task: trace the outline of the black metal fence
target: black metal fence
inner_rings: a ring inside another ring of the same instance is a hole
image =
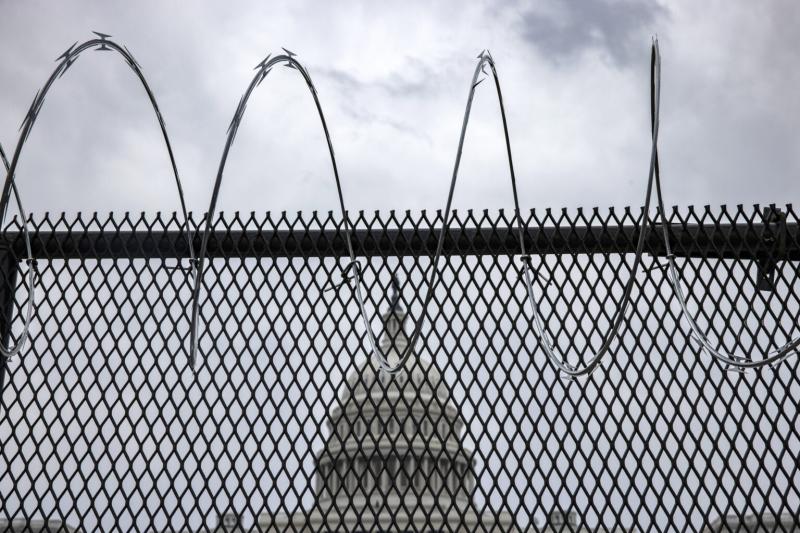
[[[355,219],[357,252],[362,258],[371,325],[387,354],[406,340],[398,323],[426,312],[428,319],[408,371],[386,376],[372,363],[351,286],[340,284],[345,252],[340,222],[329,215],[223,216],[214,226],[202,296],[200,358],[194,371],[187,359],[191,281],[186,242],[176,217],[115,216],[43,217],[32,234],[38,292],[29,345],[0,371],[0,523],[32,528],[41,519],[88,531],[389,530],[462,531],[591,530],[726,531],[751,522],[768,530],[789,531],[789,523],[800,523],[800,377],[797,356],[759,372],[737,373],[716,363],[692,342],[662,267],[660,232],[649,233],[645,258],[619,338],[598,370],[584,380],[564,380],[537,345],[510,215],[472,212],[455,214],[431,308],[420,309],[440,219],[436,214],[359,214]],[[764,211],[757,207],[673,212],[667,217],[691,309],[710,336],[741,357],[754,359],[800,334],[797,261],[800,257],[800,228],[792,206]],[[590,357],[608,328],[633,263],[639,211],[534,211],[525,220],[541,309],[553,339],[573,364]],[[16,339],[21,326],[28,265],[17,225],[5,231],[0,298],[4,338]]]

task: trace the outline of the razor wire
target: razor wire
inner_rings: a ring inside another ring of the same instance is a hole
[[[22,332],[19,338],[13,347],[9,348],[5,345],[6,339],[0,339],[0,353],[4,359],[3,364],[11,361],[23,348],[29,334],[33,313],[33,309],[35,298],[35,281],[37,265],[32,253],[31,247],[30,236],[27,224],[27,217],[16,185],[12,178],[11,186],[18,208],[21,219],[26,250],[28,257],[26,261],[28,264],[28,295],[25,306],[25,315]],[[0,144],[0,158],[7,172],[10,170],[10,165],[2,146]],[[9,206],[7,201],[0,216],[0,221],[4,220],[5,212]],[[14,290],[14,287],[10,287],[9,290]]]
[[[488,75],[485,69],[486,64],[490,66],[497,93],[503,127],[506,151],[515,205],[515,218],[521,244],[522,255],[525,255],[522,219],[521,220],[512,154],[504,103],[499,79],[493,58],[488,50],[484,50],[477,56],[478,62],[475,68],[471,82],[461,128],[451,180],[443,216],[443,223],[434,254],[429,268],[431,272],[421,312],[415,321],[413,330],[407,344],[394,364],[389,361],[379,347],[368,321],[361,286],[361,275],[358,264],[354,260],[351,264],[353,271],[352,281],[360,313],[366,325],[367,338],[373,355],[378,362],[382,370],[389,374],[394,374],[400,371],[414,352],[425,322],[426,311],[433,297],[435,287],[440,278],[438,266],[449,227],[452,204],[472,106],[476,89],[486,78],[479,78],[480,74]],[[429,277],[426,272],[424,278]]]
[[[800,344],[800,336],[793,338],[776,349],[768,352],[763,359],[756,361],[720,350],[723,345],[721,338],[716,348],[708,336],[701,328],[688,308],[688,302],[681,284],[681,278],[670,243],[666,212],[661,184],[657,150],[654,142],[654,158],[655,184],[661,221],[663,239],[666,253],[665,257],[667,261],[666,268],[667,278],[677,299],[681,315],[685,319],[691,330],[691,338],[698,343],[701,349],[717,361],[735,371],[743,371],[777,365],[792,355],[797,355]],[[655,140],[658,128],[658,91],[652,96],[653,91],[651,89],[651,125]],[[651,77],[651,86],[658,86],[660,79],[660,68],[659,79],[654,81]]]
[[[534,318],[534,323],[540,342],[552,363],[558,368],[561,373],[573,378],[587,375],[597,368],[602,358],[609,350],[612,342],[619,332],[630,300],[637,273],[641,264],[648,232],[647,220],[654,184],[661,199],[657,173],[657,145],[659,121],[661,66],[661,61],[657,38],[654,39],[651,49],[651,86],[652,142],[650,162],[645,201],[641,216],[641,226],[634,256],[634,262],[625,285],[622,298],[612,319],[608,319],[612,325],[604,336],[600,347],[582,367],[572,366],[556,354],[557,349],[555,343],[551,341],[537,303],[533,286],[533,277],[530,256],[525,255],[523,238],[520,230],[520,243],[523,255],[523,268],[525,283]],[[515,208],[519,213],[519,204],[515,193]],[[666,238],[666,225],[662,225],[664,229]]]
[[[20,134],[9,165],[3,153],[3,158],[7,173],[3,192],[0,198],[0,226],[4,220],[10,198],[10,189],[13,189],[22,217],[28,255],[32,257],[26,219],[15,183],[15,173],[22,151],[42,108],[45,98],[55,81],[64,75],[84,51],[92,49],[99,51],[114,51],[120,54],[126,63],[137,76],[146,92],[158,121],[167,150],[178,193],[181,212],[183,216],[190,258],[190,268],[196,268],[188,215],[184,195],[174,155],[167,131],[166,125],[154,95],[148,84],[140,66],[128,49],[111,40],[111,35],[99,32],[92,32],[98,37],[88,40],[79,45],[77,41],[56,59],[58,64],[44,85],[36,94],[20,127]],[[33,273],[36,264],[30,258],[31,267],[29,278],[29,297],[27,314],[21,339],[13,349],[7,350],[0,342],[0,351],[7,357],[12,357],[20,351],[23,342],[28,334],[33,304]]]
[[[253,78],[241,98],[228,128],[226,141],[220,161],[208,210],[205,215],[206,219],[196,270],[192,301],[190,336],[190,353],[189,362],[191,369],[195,368],[198,349],[199,294],[205,263],[205,257],[223,176],[229,152],[233,144],[251,94],[265,79],[275,65],[282,63],[287,67],[298,71],[306,83],[312,95],[323,129],[333,169],[340,207],[346,229],[345,234],[345,241],[352,265],[357,265],[350,235],[353,228],[347,216],[335,154],[327,124],[316,89],[307,70],[296,58],[296,54],[283,47],[284,53],[274,56],[270,53],[253,69],[258,71]],[[343,270],[349,270],[349,266]]]
[[[0,352],[8,359],[19,353],[28,334],[35,298],[34,288],[36,265],[32,257],[26,219],[14,179],[19,157],[42,107],[47,94],[55,80],[62,77],[83,52],[90,49],[118,52],[138,77],[148,96],[159,123],[173,170],[186,231],[190,266],[189,278],[193,276],[189,356],[190,366],[195,367],[198,349],[199,294],[210,232],[227,158],[241,123],[250,96],[276,65],[281,63],[300,72],[312,95],[325,135],[345,227],[344,238],[350,262],[342,268],[344,283],[351,282],[365,330],[370,350],[382,369],[391,374],[399,372],[414,352],[426,320],[425,316],[440,276],[438,267],[449,226],[453,199],[468,125],[476,88],[485,78],[478,79],[481,73],[486,74],[486,64],[490,67],[498,96],[514,203],[514,215],[523,265],[523,275],[537,335],[550,360],[562,373],[570,377],[584,376],[595,370],[620,331],[631,296],[636,274],[640,268],[649,225],[644,223],[638,237],[633,265],[616,311],[610,320],[611,326],[602,339],[601,346],[582,367],[573,366],[557,353],[556,343],[550,338],[535,294],[534,283],[537,275],[531,264],[531,256],[527,253],[505,109],[495,62],[487,49],[480,53],[470,85],[450,185],[443,215],[443,223],[429,269],[423,277],[428,281],[421,314],[415,320],[409,342],[393,365],[384,355],[370,326],[362,285],[362,267],[356,259],[351,236],[354,230],[353,224],[347,216],[338,167],[329,130],[316,89],[307,70],[289,50],[272,58],[270,54],[256,66],[257,72],[240,100],[227,132],[227,139],[220,162],[205,223],[199,256],[195,257],[184,195],[166,126],[154,96],[138,63],[127,48],[112,41],[109,34],[94,32],[97,37],[81,44],[75,43],[55,60],[60,62],[43,87],[37,93],[20,128],[21,132],[10,164],[3,155],[7,175],[0,206],[3,220],[7,210],[12,188],[21,212],[30,268],[28,274],[29,294],[23,330],[18,343],[12,349],[0,344]],[[662,222],[662,230],[667,253],[667,277],[695,339],[704,350],[723,363],[736,368],[757,368],[779,362],[795,352],[800,343],[800,336],[787,342],[758,362],[722,352],[715,347],[690,313],[668,237],[657,152],[660,98],[661,62],[658,41],[654,39],[651,51],[651,119],[652,146],[645,202],[641,217],[644,222],[649,212],[652,190],[655,186]]]
[[[504,103],[497,69],[490,52],[484,51],[478,57],[479,61],[473,75],[463,120],[452,178],[443,217],[443,225],[430,268],[432,272],[423,306],[423,312],[430,303],[437,280],[438,264],[448,229],[451,207],[467,128],[476,87],[485,79],[477,79],[482,71],[486,75],[485,64],[490,66],[497,93],[503,127],[505,144],[514,204],[514,218],[516,222],[524,275],[528,296],[534,316],[534,325],[540,340],[550,360],[562,373],[572,377],[578,377],[589,373],[595,369],[619,332],[635,281],[635,277],[641,263],[647,232],[646,227],[640,232],[633,266],[621,301],[611,322],[612,326],[605,335],[600,349],[583,368],[572,367],[556,354],[556,347],[550,340],[534,294],[531,258],[526,251],[523,226],[520,214],[520,205]],[[424,311],[416,321],[408,343],[394,365],[389,362],[378,347],[371,329],[367,326],[367,336],[373,353],[383,370],[389,373],[396,373],[401,369],[414,351],[420,335],[425,315]],[[642,215],[642,220],[646,220],[653,186],[654,174],[655,149],[657,138],[657,115],[656,117],[645,206]],[[366,314],[359,281],[360,275],[357,268],[353,276],[359,308],[366,323]],[[655,39],[652,47],[653,67],[660,69],[660,57]]]
[[[361,267],[356,259],[351,237],[353,226],[346,213],[340,177],[331,138],[318,95],[307,69],[295,58],[295,54],[283,48],[285,53],[273,57],[269,55],[254,68],[258,71],[240,100],[228,130],[228,135],[220,163],[205,224],[194,285],[191,324],[191,347],[190,366],[194,369],[198,347],[199,291],[209,236],[227,158],[246,108],[247,103],[253,91],[266,77],[275,65],[281,63],[300,72],[312,95],[324,131],[333,170],[339,202],[345,226],[344,237],[350,261],[342,270],[345,280],[353,282],[352,287],[355,293],[360,315],[364,323],[370,350],[382,369],[389,374],[398,372],[413,353],[424,323],[424,312],[416,319],[414,329],[409,342],[395,365],[390,363],[380,349],[369,322],[364,296],[361,289]],[[451,208],[470,113],[476,87],[484,80],[477,80],[481,72],[485,73],[484,64],[491,65],[500,100],[509,161],[513,180],[513,166],[506,120],[499,83],[491,54],[484,50],[480,55],[471,84],[460,136],[453,173],[444,214],[444,223],[431,266],[432,272],[424,302],[423,310],[429,306],[437,279],[437,268],[448,227]]]

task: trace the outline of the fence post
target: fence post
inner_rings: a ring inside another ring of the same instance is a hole
[[[6,246],[0,247],[0,342],[7,347],[11,331],[14,315],[14,307],[17,277],[18,267],[18,263],[14,254]],[[3,399],[5,372],[6,374],[6,358],[0,354],[0,406],[4,405]]]

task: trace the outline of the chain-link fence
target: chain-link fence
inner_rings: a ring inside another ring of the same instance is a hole
[[[341,282],[345,251],[340,222],[329,215],[225,216],[215,223],[201,298],[200,356],[193,371],[187,356],[192,282],[185,238],[178,218],[118,216],[45,217],[33,225],[37,301],[29,343],[18,358],[3,364],[0,412],[0,522],[6,529],[69,528],[88,531],[630,531],[791,530],[800,520],[800,448],[798,356],[756,372],[739,373],[718,364],[694,344],[665,274],[660,232],[651,231],[622,330],[598,370],[583,380],[564,380],[537,344],[512,218],[502,213],[455,213],[431,307],[421,309],[440,220],[436,214],[361,214],[354,218],[356,252],[362,259],[370,324],[389,360],[406,345],[412,317],[427,316],[421,338],[403,373],[385,375],[368,355],[365,331],[351,286]],[[800,334],[797,264],[800,254],[797,216],[790,208],[752,208],[688,210],[667,217],[690,309],[711,338],[743,358],[756,359]],[[592,356],[609,327],[633,263],[639,211],[531,212],[525,219],[540,309],[553,340],[573,365]],[[16,225],[6,229],[2,258],[2,331],[8,341],[18,338],[28,288],[24,246]]]

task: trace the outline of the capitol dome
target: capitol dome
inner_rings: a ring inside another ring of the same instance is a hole
[[[484,515],[477,510],[472,498],[476,486],[474,453],[462,443],[465,423],[451,397],[449,387],[429,357],[411,355],[402,371],[392,374],[383,372],[371,356],[349,373],[326,422],[327,438],[323,447],[316,455],[315,504],[313,511],[272,521],[263,516],[259,521],[260,529],[275,531],[290,525],[309,531],[334,529],[426,530],[431,527],[462,531],[484,528],[508,531],[513,527],[511,517],[505,513]],[[394,280],[389,309],[383,314],[384,333],[380,341],[380,348],[390,364],[395,364],[410,342],[404,327],[407,315],[399,299],[399,284]]]

